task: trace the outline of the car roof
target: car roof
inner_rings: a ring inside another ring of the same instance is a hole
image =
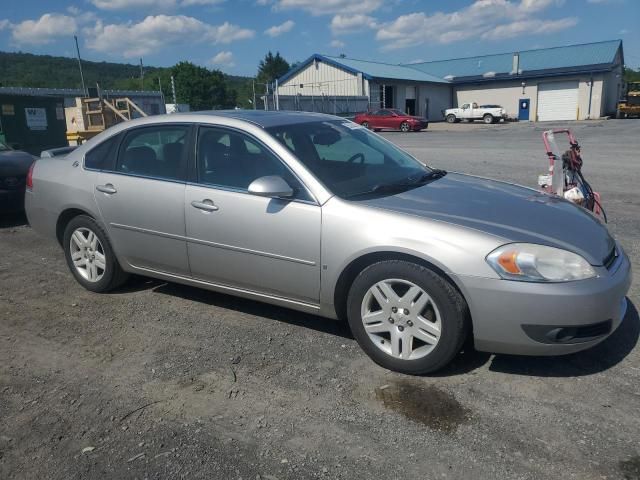
[[[213,110],[209,111],[203,111],[183,113],[179,115],[192,116],[202,116],[231,118],[250,122],[264,128],[290,124],[319,121],[336,120],[345,120],[340,117],[326,114],[310,112],[288,111],[243,110]]]

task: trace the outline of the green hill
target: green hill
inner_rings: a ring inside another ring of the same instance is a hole
[[[23,53],[0,52],[0,86],[55,88],[81,88],[81,82],[76,58],[61,57]],[[138,90],[142,89],[139,65],[118,63],[82,61],[85,82],[87,87],[95,86],[97,82],[104,89],[119,89]],[[159,80],[162,84],[162,89],[167,99],[171,99],[170,84],[171,68],[144,66],[144,90],[159,90]],[[233,76],[224,74],[228,90],[236,90],[238,106],[248,107],[251,89],[251,78],[247,77]]]

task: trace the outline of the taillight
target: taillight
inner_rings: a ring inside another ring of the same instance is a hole
[[[36,162],[35,160],[30,166],[27,174],[26,181],[26,187],[29,191],[33,189],[33,172]]]

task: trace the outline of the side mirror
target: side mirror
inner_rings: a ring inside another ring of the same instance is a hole
[[[248,192],[254,195],[266,197],[287,198],[292,197],[294,192],[290,186],[282,177],[275,175],[271,176],[263,176],[253,181],[248,188]]]

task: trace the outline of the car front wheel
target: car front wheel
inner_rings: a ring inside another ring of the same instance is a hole
[[[456,116],[452,114],[450,114],[446,116],[446,122],[452,124],[456,122]]]
[[[460,350],[468,332],[468,311],[465,301],[458,292],[447,280],[426,267],[400,260],[392,260],[375,263],[360,273],[352,285],[348,298],[348,319],[352,332],[362,349],[378,364],[388,369],[407,374],[422,374],[436,371],[449,363]]]
[[[63,242],[66,260],[70,270],[78,282],[86,289],[95,292],[107,292],[123,284],[128,276],[121,268],[114,254],[106,234],[100,225],[92,217],[81,215],[72,219],[65,228]]]
[[[406,122],[402,122],[400,126],[400,130],[405,133],[410,131],[411,129],[410,124]]]

